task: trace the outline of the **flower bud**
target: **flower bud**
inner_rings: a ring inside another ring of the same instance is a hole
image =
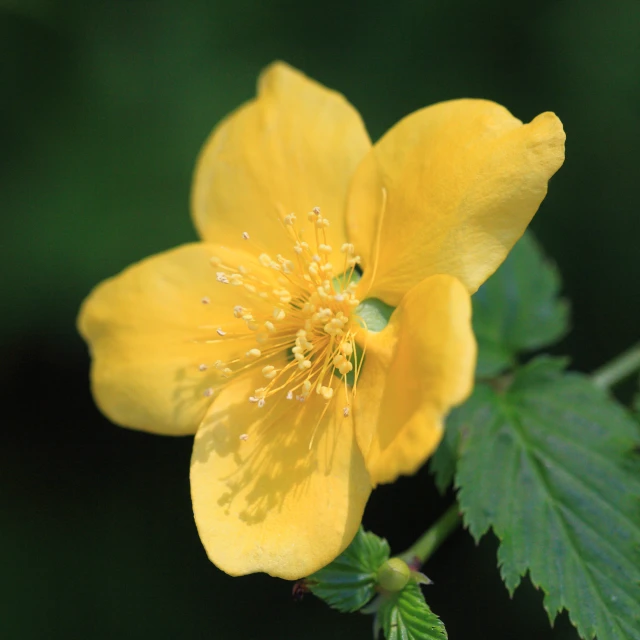
[[[377,575],[377,583],[384,591],[393,592],[397,592],[402,590],[408,582],[411,576],[411,571],[406,563],[398,557],[387,560],[378,570]]]

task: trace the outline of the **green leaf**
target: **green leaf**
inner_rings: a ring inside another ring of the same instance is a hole
[[[470,428],[477,424],[484,424],[490,416],[490,404],[482,399],[492,398],[492,391],[490,387],[483,385],[476,385],[473,398],[453,410],[449,415],[446,421],[446,427],[443,439],[430,461],[430,470],[435,476],[435,483],[441,493],[445,492],[453,480],[458,459],[460,455],[462,446]]]
[[[378,568],[389,558],[390,551],[387,541],[370,532],[365,532],[361,527],[349,547],[337,558],[331,563],[309,577],[306,581],[308,586],[313,593],[332,607],[343,612],[351,612],[359,610],[376,595],[376,581]]]
[[[469,421],[457,426],[460,456],[456,476],[460,505],[467,526],[477,541],[491,526],[500,540],[498,556],[501,574],[511,593],[528,570],[533,584],[545,591],[544,604],[551,621],[565,607],[582,637],[603,640],[630,640],[640,638],[640,490],[639,427],[627,412],[584,376],[562,372],[563,362],[540,357],[518,372],[507,391],[480,384],[462,412]]]
[[[386,640],[444,640],[448,637],[444,626],[440,620],[429,608],[418,584],[410,582],[402,591],[391,596],[382,596],[381,603],[377,613],[375,628],[382,628]]]
[[[493,376],[514,365],[518,352],[535,350],[553,343],[559,339],[567,332],[569,323],[569,307],[566,301],[558,297],[561,282],[557,269],[544,255],[543,251],[530,233],[526,233],[514,247],[501,267],[478,291],[473,298],[473,324],[479,346],[477,372],[478,377]]]

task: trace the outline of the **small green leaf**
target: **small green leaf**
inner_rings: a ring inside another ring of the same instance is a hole
[[[411,582],[400,593],[389,596],[383,596],[378,610],[374,629],[382,628],[386,640],[444,640],[448,637],[444,625],[440,620],[429,608],[418,584]]]
[[[506,391],[480,384],[459,415],[469,420],[457,426],[460,454],[456,476],[460,505],[467,526],[477,540],[492,527],[501,542],[498,554],[500,571],[511,593],[528,570],[533,584],[545,592],[544,605],[551,620],[563,609],[568,609],[570,618],[583,638],[603,640],[632,640],[640,638],[640,458],[636,450],[640,442],[639,428],[626,411],[584,376],[562,372],[563,363],[549,358],[538,358],[517,373]]]
[[[473,298],[473,324],[479,347],[477,371],[478,378],[493,376],[512,366],[519,352],[535,350],[555,342],[567,332],[569,323],[569,309],[566,301],[559,298],[560,278],[556,268],[546,257],[532,235],[528,231],[514,247],[505,261],[497,271],[478,291]]]
[[[308,578],[306,582],[312,593],[326,602],[332,607],[343,612],[351,612],[359,610],[365,605],[376,595],[377,573],[382,564],[389,558],[390,551],[387,541],[370,532],[365,532],[361,527],[349,547],[337,558],[331,563]]]

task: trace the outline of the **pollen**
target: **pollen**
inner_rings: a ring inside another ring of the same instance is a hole
[[[233,264],[233,260],[215,256],[210,259],[217,284],[238,286],[239,294],[224,320],[225,328],[213,326],[216,335],[205,342],[215,349],[223,342],[230,341],[222,352],[236,354],[223,362],[212,357],[213,367],[201,363],[197,369],[214,380],[203,394],[209,398],[219,380],[246,373],[262,379],[263,386],[254,389],[247,397],[249,403],[269,412],[278,402],[296,399],[302,404],[288,405],[292,410],[304,411],[311,401],[325,405],[324,411],[337,396],[344,405],[341,410],[344,417],[350,416],[363,354],[356,347],[356,337],[363,325],[354,312],[360,301],[355,297],[357,278],[356,268],[360,260],[352,243],[332,245],[329,236],[330,221],[319,207],[314,207],[299,219],[293,212],[280,218],[283,230],[281,246],[265,245],[260,237],[242,247],[243,264]],[[201,303],[212,306],[216,297],[213,291],[210,297],[201,298]],[[255,235],[251,229],[240,234],[247,241]],[[254,244],[262,249],[252,254]]]

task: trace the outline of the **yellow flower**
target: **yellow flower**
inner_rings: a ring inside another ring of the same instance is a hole
[[[291,579],[309,575],[335,558],[355,536],[372,485],[415,472],[440,442],[444,415],[471,392],[476,347],[470,324],[470,296],[499,265],[524,230],[546,194],[548,180],[564,161],[564,136],[560,120],[546,112],[525,126],[501,106],[485,100],[457,100],[428,107],[406,117],[372,147],[359,115],[346,100],[284,64],[276,62],[260,77],[258,95],[223,121],[207,141],[198,160],[192,194],[193,219],[202,240],[147,259],[98,286],[84,303],[78,325],[92,352],[92,387],[97,404],[111,420],[124,426],[161,434],[196,434],[191,469],[193,511],[200,536],[211,561],[233,576],[258,571]]]

